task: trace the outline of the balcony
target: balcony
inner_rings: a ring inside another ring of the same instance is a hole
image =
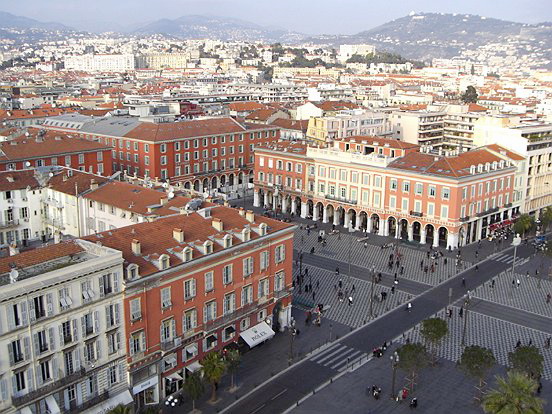
[[[19,225],[19,220],[2,220],[4,221],[0,221],[0,229],[15,227]]]
[[[67,414],[71,413],[84,411],[96,405],[109,399],[109,391],[105,390],[104,392],[98,393],[93,397],[89,399],[80,405],[78,405],[72,401],[70,405],[70,409],[68,411],[62,407],[60,407],[62,413]]]
[[[423,213],[422,212],[410,211],[410,215],[412,216],[419,217],[423,217]]]
[[[204,323],[203,327],[205,331],[212,331],[225,325],[241,317],[261,309],[265,305],[258,303],[251,303],[240,308],[231,313],[225,315],[219,318]]]
[[[504,205],[504,208],[511,208],[513,204],[512,203],[508,203]]]
[[[66,375],[59,369],[59,380],[43,385],[39,388],[19,397],[12,397],[12,405],[16,407],[29,404],[31,402],[36,399],[42,398],[46,395],[54,392],[57,390],[65,387],[71,383],[84,377],[86,372],[84,368],[79,369],[81,370],[76,370],[74,373]]]
[[[43,216],[43,219],[46,224],[52,226],[61,230],[65,230],[65,227],[63,226],[63,222],[61,219],[57,219]]]
[[[466,217],[461,217],[460,220],[460,222],[466,222],[470,220],[470,216],[464,216]]]
[[[356,205],[358,202],[358,200],[354,200],[326,194],[325,197],[325,199],[330,200],[337,201],[342,203]]]

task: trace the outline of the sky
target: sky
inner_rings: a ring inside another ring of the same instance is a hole
[[[545,21],[552,21],[552,6],[550,0],[368,0],[160,0],[156,1],[146,0],[0,0],[0,10],[42,21],[56,21],[79,29],[92,30],[92,26],[105,27],[116,25],[119,29],[141,25],[162,18],[174,18],[184,15],[196,14],[231,17],[253,22],[264,26],[277,27],[309,34],[351,34],[370,29],[393,19],[405,16],[412,11],[474,14],[525,23],[535,23]]]

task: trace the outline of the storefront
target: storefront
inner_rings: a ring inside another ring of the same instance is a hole
[[[272,328],[264,321],[240,333],[240,337],[245,341],[250,349],[272,338],[275,334]]]
[[[131,395],[129,389],[122,392],[111,397],[105,401],[99,404],[88,410],[80,412],[80,414],[108,413],[117,406],[121,405],[125,406],[132,403],[133,399]]]
[[[148,405],[157,404],[159,401],[159,396],[158,385],[159,381],[158,376],[154,376],[134,386],[132,391],[133,395],[138,407],[143,407]]]

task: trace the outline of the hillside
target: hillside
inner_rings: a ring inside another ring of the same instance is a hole
[[[54,22],[43,22],[33,19],[21,16],[17,16],[10,13],[0,11],[0,28],[7,29],[18,29],[22,30],[31,29],[37,29],[51,31],[57,30],[64,31],[71,30],[71,28],[60,23]]]

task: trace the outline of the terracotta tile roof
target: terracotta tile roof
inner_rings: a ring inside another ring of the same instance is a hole
[[[516,161],[521,161],[525,159],[525,157],[519,154],[509,150],[508,149],[497,144],[491,144],[486,146],[487,148],[500,154],[504,155],[509,158]]]
[[[155,142],[178,139],[242,132],[244,131],[244,127],[230,117],[225,118],[220,118],[193,120],[170,123],[161,123],[157,124],[153,123],[143,122],[123,136],[125,137]]]
[[[285,119],[282,118],[274,120],[274,121],[270,124],[284,129],[289,129],[301,131],[306,133],[308,126],[308,120],[297,120]]]
[[[378,137],[379,136],[352,136],[348,137],[345,137],[335,140],[338,141],[362,143],[363,141],[367,141],[368,144],[372,144],[373,142],[377,142],[381,146],[387,145],[391,148],[409,149],[414,148],[419,148],[420,146],[416,144],[406,142],[394,139]]]
[[[294,154],[298,154],[302,155],[306,154],[306,150],[307,148],[306,143],[302,142],[282,141],[277,141],[279,142],[274,142],[260,146],[256,147],[256,150],[264,150],[262,149],[281,152],[286,152],[290,154],[290,155]],[[283,156],[286,154],[280,154]]]
[[[24,170],[10,171],[0,172],[0,191],[8,191],[20,189],[24,189],[28,187],[33,189],[37,188],[41,185],[37,180],[34,174],[36,170],[32,169]]]
[[[72,170],[63,169],[59,172],[54,174],[48,181],[48,186],[54,190],[67,194],[74,195],[76,191],[80,194],[91,189],[90,188],[93,180],[99,185],[108,181],[108,178],[89,173]]]
[[[107,150],[111,150],[111,147],[99,142],[82,139],[60,131],[46,130],[41,140],[37,142],[36,138],[40,130],[35,128],[28,128],[28,136],[22,135],[12,140],[0,143],[0,162],[5,162],[58,155]]]
[[[82,252],[85,250],[73,240],[52,245],[49,245],[30,250],[11,256],[0,258],[0,274],[8,273],[11,269],[11,265],[15,265],[19,269],[23,269],[63,257]]]
[[[249,223],[245,217],[240,216],[238,210],[228,207],[219,206],[211,208],[211,218],[205,218],[196,212],[186,215],[182,214],[160,218],[152,222],[141,223],[85,237],[84,239],[94,242],[99,242],[103,245],[121,251],[126,262],[137,264],[139,268],[139,274],[143,277],[157,272],[159,270],[151,260],[157,258],[162,254],[169,254],[171,267],[183,262],[174,252],[182,247],[190,246],[193,250],[193,259],[203,256],[202,251],[197,249],[207,240],[213,240],[213,254],[222,251],[223,247],[213,239],[220,239],[231,230],[239,232],[248,225],[255,227],[262,223],[266,223],[269,227],[269,234],[276,231],[292,227],[294,225],[255,215],[255,224]],[[173,232],[175,228],[182,229],[184,236],[184,242],[180,243],[173,238]],[[136,256],[132,251],[131,243],[134,238],[140,242],[141,254]],[[224,228],[222,232],[217,231],[212,225],[213,217],[222,220]],[[232,236],[232,242],[233,246],[243,243],[236,236]],[[250,234],[252,240],[260,237],[253,229]]]
[[[253,111],[266,108],[266,106],[258,102],[248,101],[246,102],[233,102],[228,104],[228,109],[232,111],[243,112],[249,111]]]
[[[124,182],[116,181],[111,181],[88,193],[85,198],[99,202],[142,215],[148,214],[148,206],[161,205],[161,199],[167,198],[167,194],[156,190]]]
[[[493,162],[500,162],[501,158],[484,147],[463,153],[455,156],[440,156],[433,154],[414,152],[408,154],[396,160],[389,164],[388,168],[392,168],[433,175],[458,178],[470,175],[470,167]]]
[[[28,119],[48,117],[61,115],[65,113],[75,112],[78,110],[75,108],[38,108],[40,109],[26,110],[0,110],[0,121],[12,120],[17,119],[23,119],[28,118]]]
[[[359,106],[351,102],[343,101],[325,101],[321,103],[314,103],[316,106],[325,111],[335,111],[360,108],[359,107]]]
[[[477,104],[475,103],[470,103],[468,106],[468,112],[487,112],[488,110],[489,109],[485,107]]]
[[[245,117],[246,120],[250,120],[267,121],[270,117],[278,112],[278,110],[276,109],[260,109],[251,113]]]

